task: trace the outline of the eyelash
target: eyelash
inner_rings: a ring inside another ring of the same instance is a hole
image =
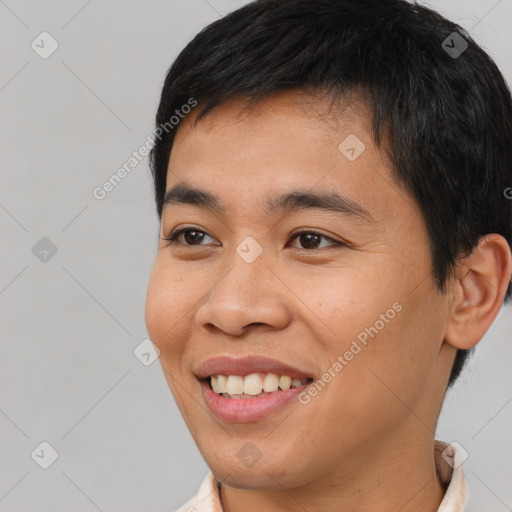
[[[173,232],[167,237],[163,237],[162,239],[167,241],[171,244],[182,243],[177,240],[181,234],[189,231],[193,231],[201,233],[214,238],[206,232],[201,230],[194,227],[184,227]],[[291,239],[294,240],[299,236],[303,234],[308,234],[317,235],[321,237],[334,243],[333,245],[349,247],[349,244],[339,241],[333,239],[319,232],[314,231],[310,230],[303,230],[293,233]],[[189,247],[194,247],[194,245],[190,244],[180,244]],[[301,249],[310,252],[313,250],[320,250],[318,249]]]

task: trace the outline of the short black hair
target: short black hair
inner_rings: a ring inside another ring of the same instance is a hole
[[[176,130],[160,128],[169,125],[169,119],[193,98],[198,102],[196,123],[216,106],[235,95],[243,95],[255,102],[277,92],[290,89],[326,91],[332,99],[355,90],[360,91],[373,112],[372,133],[376,146],[388,153],[395,179],[407,189],[421,209],[427,228],[432,259],[432,275],[438,288],[444,293],[446,281],[452,274],[457,259],[473,250],[482,235],[498,232],[512,245],[512,202],[507,193],[512,185],[512,100],[509,88],[493,60],[480,48],[463,28],[428,8],[402,0],[255,0],[212,23],[199,32],[177,57],[166,76],[156,117],[156,128],[162,132],[151,151],[150,166],[153,177],[157,212],[161,220],[169,158]],[[455,382],[473,349],[457,351],[447,387]],[[511,288],[510,282],[504,300],[510,300]]]

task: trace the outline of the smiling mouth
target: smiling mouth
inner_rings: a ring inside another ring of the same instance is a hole
[[[284,374],[280,375],[271,373],[254,373],[243,376],[219,374],[209,376],[203,379],[216,394],[225,398],[232,399],[254,399],[300,387],[310,384],[314,380],[311,378],[293,378]]]

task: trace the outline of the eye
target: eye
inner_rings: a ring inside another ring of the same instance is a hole
[[[329,245],[342,246],[346,246],[345,242],[337,241],[319,232],[303,230],[295,233],[292,236],[292,240],[298,239],[301,244],[305,246],[304,249],[316,249],[323,248],[317,246],[319,241],[323,238],[334,243]]]
[[[210,235],[194,227],[185,227],[175,231],[168,237],[164,237],[163,239],[168,241],[170,244],[174,244],[177,242],[183,245],[204,245],[200,243],[204,240],[205,235],[213,239]],[[184,236],[185,243],[181,242],[179,239],[183,234]]]
[[[201,243],[207,237],[215,239],[203,231],[193,227],[185,227],[175,231],[168,237],[162,238],[172,244],[179,243],[186,246],[190,246],[205,245]],[[330,246],[347,246],[347,244],[343,242],[337,241],[319,232],[303,230],[295,233],[291,236],[291,240],[295,240],[298,239],[301,244],[303,249],[309,250],[319,249],[318,244],[321,239],[327,240],[333,242]],[[184,241],[179,239],[183,236]]]

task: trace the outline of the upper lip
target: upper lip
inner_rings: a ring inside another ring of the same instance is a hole
[[[278,360],[262,356],[254,355],[244,357],[220,356],[208,359],[202,363],[195,373],[196,377],[200,379],[219,374],[245,376],[252,373],[271,373],[279,375],[287,375],[293,378],[303,379],[312,377],[311,375],[295,367],[289,365]]]

